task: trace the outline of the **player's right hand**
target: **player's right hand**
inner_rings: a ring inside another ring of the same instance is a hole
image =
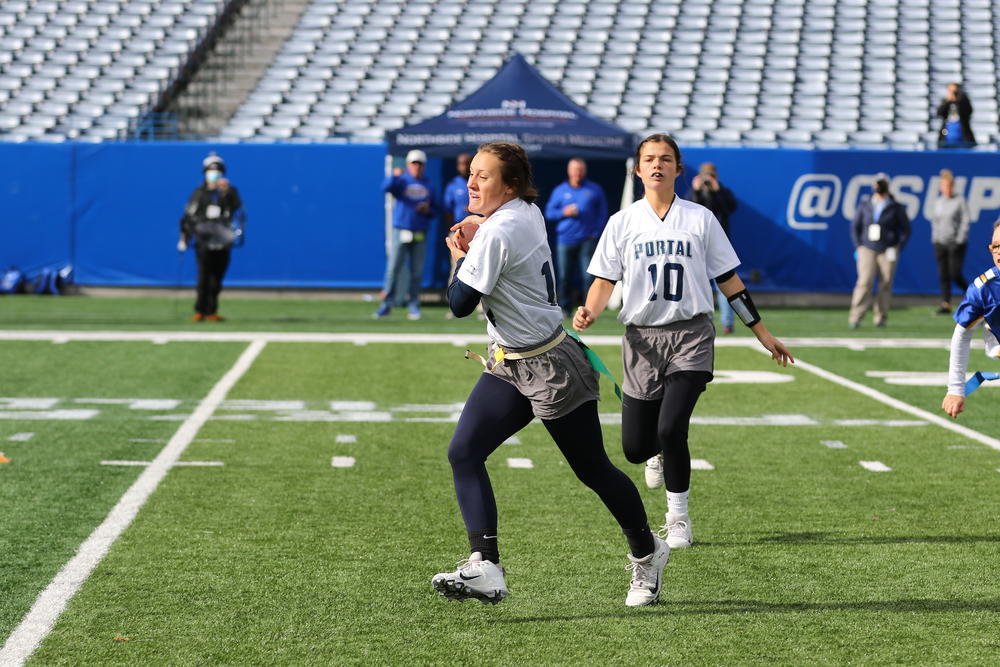
[[[951,394],[947,394],[942,403],[942,408],[947,414],[953,418],[957,418],[960,413],[964,411],[964,397]]]
[[[591,311],[584,306],[580,306],[574,315],[572,324],[574,329],[577,331],[582,331],[590,326],[595,320]]]

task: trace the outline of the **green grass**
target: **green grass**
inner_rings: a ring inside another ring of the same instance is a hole
[[[235,400],[297,400],[316,417],[334,401],[368,401],[393,415],[391,422],[280,421],[288,412],[220,409],[218,415],[255,414],[254,421],[209,420],[182,460],[225,462],[222,468],[178,467],[170,473],[82,588],[32,659],[33,664],[547,664],[904,663],[995,664],[1000,658],[1000,585],[993,573],[1000,554],[996,493],[1000,453],[935,425],[901,427],[836,425],[842,419],[916,419],[801,369],[777,369],[766,355],[743,348],[718,348],[716,366],[719,370],[769,370],[793,375],[789,384],[711,384],[695,411],[699,417],[757,417],[770,414],[805,414],[817,424],[807,426],[691,426],[692,455],[710,461],[716,470],[693,472],[692,511],[697,547],[673,553],[660,606],[626,610],[625,544],[615,523],[594,495],[576,481],[542,426],[533,423],[521,433],[521,444],[504,446],[488,463],[501,511],[501,543],[512,596],[498,606],[448,603],[431,592],[429,578],[467,553],[445,453],[453,423],[400,421],[403,416],[441,417],[444,413],[390,410],[406,405],[462,403],[480,370],[451,345],[270,343],[228,396]],[[100,459],[150,460],[163,445],[129,440],[168,440],[181,422],[149,419],[150,415],[188,414],[235,360],[245,345],[214,343],[103,343],[0,342],[0,369],[8,397],[60,397],[59,407],[89,407],[76,398],[172,398],[184,401],[173,411],[141,411],[105,403],[90,421],[0,420],[0,446],[13,461],[0,467],[0,639],[7,636],[45,585],[138,475],[141,469],[99,466]],[[369,303],[233,301],[223,330],[482,331],[482,322],[449,322],[429,315],[423,322],[371,322]],[[867,370],[941,371],[947,364],[947,350],[816,348],[793,350],[805,360],[937,414],[942,389],[893,385],[864,375]],[[61,328],[169,329],[149,316],[163,300],[69,300],[77,324],[57,321]],[[781,336],[847,334],[842,311],[769,310],[767,323]],[[606,418],[603,432],[611,458],[638,483],[651,523],[662,523],[664,491],[644,488],[641,467],[626,464],[620,450],[620,428]],[[915,310],[896,313],[886,335],[919,332],[946,338],[951,326]],[[988,387],[973,395],[959,423],[998,437]],[[888,474],[865,471],[858,460],[879,460],[893,468]],[[606,385],[600,412],[613,416],[620,408]],[[50,324],[38,311],[26,328],[56,328],[55,306]],[[620,378],[617,348],[597,349]],[[510,469],[507,456],[531,457],[534,469]],[[354,469],[331,468],[334,455],[356,456]],[[7,442],[7,433],[36,432],[29,442]],[[828,449],[820,440],[842,440],[848,449]],[[350,433],[357,443],[337,443],[336,435]],[[281,322],[295,312],[308,322]],[[599,333],[617,332],[611,321]]]

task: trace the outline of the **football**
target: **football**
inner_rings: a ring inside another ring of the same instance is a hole
[[[454,241],[463,252],[468,252],[470,243],[480,227],[480,225],[474,222],[470,222],[465,224],[456,231],[454,237]]]

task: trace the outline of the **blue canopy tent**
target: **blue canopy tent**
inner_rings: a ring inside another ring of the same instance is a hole
[[[388,147],[390,155],[401,156],[411,149],[421,149],[432,157],[451,157],[464,153],[474,153],[479,144],[489,141],[509,141],[521,144],[533,158],[567,159],[573,157],[596,159],[628,159],[635,147],[634,135],[608,122],[595,117],[571,100],[543,76],[519,54],[515,53],[492,78],[476,91],[438,116],[388,133]]]
[[[438,116],[387,133],[388,149],[386,172],[391,171],[392,157],[402,157],[411,149],[422,149],[430,158],[449,158],[464,153],[474,154],[480,144],[491,141],[507,141],[522,144],[533,161],[562,160],[578,157],[593,160],[630,161],[636,144],[633,134],[595,116],[576,104],[537,71],[522,55],[516,53],[508,59],[497,73],[476,91]],[[426,286],[442,285],[447,268],[446,253],[443,246],[431,245],[426,262],[424,280]],[[387,204],[386,229],[387,239],[391,231],[391,212]],[[625,176],[626,198],[631,196],[631,179]],[[444,230],[436,230],[441,237]]]

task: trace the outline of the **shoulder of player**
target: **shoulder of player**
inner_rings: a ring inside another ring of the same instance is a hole
[[[995,290],[1000,287],[1000,283],[996,282],[991,282],[998,277],[998,271],[996,267],[992,267],[975,278],[973,285],[976,289],[981,290],[988,286]]]

